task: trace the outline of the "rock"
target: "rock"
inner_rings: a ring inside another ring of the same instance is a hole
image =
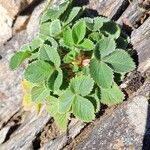
[[[10,130],[10,126],[8,126],[4,127],[1,131],[0,129],[0,136],[1,134],[0,139],[0,144],[2,144],[5,140],[9,130]]]
[[[0,0],[0,4],[8,11],[8,15],[12,18],[14,18],[18,13],[22,11],[27,7],[34,1],[36,0]]]
[[[22,30],[26,30],[28,22],[29,22],[30,18],[30,16],[26,15],[22,16],[18,16],[13,26],[13,32],[14,34],[22,31]]]
[[[139,69],[140,67],[143,73],[145,69],[146,71],[150,66],[150,49],[149,51],[150,43],[150,25],[149,27],[150,21],[150,16],[139,28],[134,30],[131,35],[131,42],[133,46],[133,50],[134,48],[137,52],[138,55]]]
[[[0,5],[0,45],[5,42],[12,37],[12,28],[11,30],[12,26],[13,20],[9,15],[7,11],[2,5],[1,3]]]
[[[97,10],[100,15],[109,17],[110,18],[116,19],[125,8],[126,10],[126,4],[127,6],[129,2],[127,1],[129,0],[118,0],[120,1],[112,0],[90,0],[89,3],[89,8],[92,9]]]
[[[123,13],[119,19],[118,19],[117,23],[119,23],[121,25],[125,24],[126,25],[130,26],[132,28],[136,27],[136,25],[137,23],[144,14],[146,11],[147,10],[145,10],[140,7],[140,1],[138,0],[133,0],[131,3]]]
[[[76,149],[81,150],[79,149],[85,150],[89,150],[93,149],[100,150],[106,149],[109,150],[116,149],[114,150],[123,149],[125,150],[130,149],[134,149],[138,150],[142,149],[143,143],[143,137],[145,133],[145,129],[147,122],[147,116],[150,115],[150,111],[149,113],[148,110],[150,107],[146,98],[142,96],[136,96],[126,105],[122,106],[122,107],[117,109],[113,112],[111,116],[106,117],[100,120],[99,122],[88,137],[81,143],[77,146],[76,145]]]
[[[30,42],[37,33],[38,31],[38,24],[39,20],[38,18],[41,12],[44,5],[45,4],[40,4],[42,5],[37,6],[34,12],[33,13],[34,16],[33,17],[31,16],[34,21],[33,23],[32,21],[32,25],[29,25],[29,29],[27,26],[28,33],[27,31],[23,31],[15,35],[6,45],[0,46],[0,54],[2,57],[2,59],[0,59],[0,95],[1,99],[0,108],[0,128],[22,107],[22,98],[23,98],[21,86],[20,82],[21,82],[24,69],[25,66],[23,64],[21,68],[20,68],[15,71],[11,71],[9,68],[9,64],[10,58],[14,52],[18,51],[22,45],[27,43]],[[36,12],[38,14],[35,16]]]
[[[50,117],[44,109],[39,115],[39,117],[36,113],[36,117],[35,117],[29,121],[24,121],[24,124],[26,124],[22,126],[20,130],[16,131],[16,133],[11,135],[11,137],[8,141],[1,145],[0,144],[0,149],[3,150],[10,149],[8,150],[21,149],[25,150],[25,147],[31,147],[32,145],[32,143],[36,137],[37,134],[42,131],[42,130],[48,121],[49,121]]]

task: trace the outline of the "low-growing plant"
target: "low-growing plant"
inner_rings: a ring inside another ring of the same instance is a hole
[[[126,50],[129,41],[127,36],[123,33],[117,24],[109,19],[101,16],[91,18],[89,17],[85,17],[85,8],[83,7],[75,6],[72,1],[66,1],[57,6],[48,8],[41,17],[40,22],[40,30],[38,34],[32,42],[23,46],[20,51],[13,55],[10,61],[10,68],[13,70],[19,67],[24,60],[28,59],[28,65],[25,70],[24,75],[25,81],[22,82],[25,90],[25,95],[23,101],[24,105],[31,105],[31,103],[35,104],[38,109],[41,104],[46,104],[47,110],[54,118],[57,124],[61,129],[66,130],[69,118],[72,113],[75,117],[85,122],[90,122],[95,119],[95,115],[100,109],[100,104],[112,105],[120,103],[124,100],[124,95],[117,84],[123,79],[125,74],[135,69],[135,64]]]

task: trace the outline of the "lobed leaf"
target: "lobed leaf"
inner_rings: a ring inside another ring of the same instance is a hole
[[[36,83],[44,81],[53,71],[54,70],[52,66],[49,64],[43,61],[38,61],[34,62],[29,65],[28,66],[25,71],[24,76],[25,74],[25,79],[33,83]]]
[[[72,33],[74,41],[74,43],[78,44],[79,43],[84,39],[86,32],[86,25],[85,21],[80,21],[76,22],[77,23],[73,26],[72,30]]]
[[[64,24],[65,25],[69,24],[73,19],[77,16],[81,9],[81,7],[73,7],[70,13],[68,18],[67,19]]]
[[[47,84],[48,88],[51,90],[55,91],[59,90],[59,89],[62,84],[63,76],[62,70],[61,69],[57,69],[59,70],[56,70],[52,73],[48,79]]]
[[[118,104],[122,102],[123,102],[124,96],[124,95],[117,85],[115,82],[111,88],[101,88],[101,101],[100,99],[101,103],[111,106],[110,105]]]
[[[82,43],[77,46],[84,51],[89,51],[94,49],[95,47],[94,43],[90,40],[85,38]]]
[[[108,65],[116,72],[121,73],[126,73],[134,70],[135,68],[135,64],[129,54],[125,51],[120,49],[121,50],[117,50],[115,51],[110,55],[105,58],[104,59],[105,62],[109,64]]]
[[[60,57],[57,51],[58,50],[54,48],[49,46],[49,45],[44,44],[40,49],[39,53],[39,57],[41,60],[50,61],[53,63],[54,63],[54,65],[58,68],[59,67],[61,62]]]
[[[77,95],[74,100],[73,102],[72,109],[73,114],[78,118],[86,122],[91,122],[95,117],[94,107],[93,105],[89,100],[78,95]]]
[[[101,57],[102,58],[108,55],[114,51],[115,51],[116,45],[115,41],[113,39],[106,37],[102,38],[97,44],[95,50],[98,54],[99,52]]]
[[[111,86],[113,81],[113,72],[111,68],[106,64],[102,62],[95,59],[92,59],[90,63],[90,72],[91,76],[97,84],[98,86],[102,87],[107,88]]]
[[[70,27],[69,26],[65,28],[63,32],[63,38],[64,44],[68,46],[69,47],[73,47],[74,45],[74,43],[72,35],[72,31]]]
[[[50,36],[54,37],[58,36],[61,32],[61,24],[59,19],[55,19],[57,20],[52,21],[50,25],[50,30],[49,28],[50,32]]]
[[[60,98],[59,103],[59,112],[61,113],[65,113],[70,110],[72,104],[75,97],[75,96],[70,90],[66,90],[60,97],[59,100]]]
[[[73,93],[75,94],[79,94],[83,96],[85,96],[89,94],[92,90],[94,85],[94,81],[93,80],[90,76],[80,75],[81,76],[76,76],[75,78],[71,80],[70,84],[70,88]]]
[[[46,97],[50,95],[50,91],[43,86],[36,86],[34,87],[33,87],[31,91],[32,101],[38,103],[40,103],[46,99]]]
[[[25,59],[30,57],[30,55],[31,55],[29,51],[20,51],[18,52],[12,56],[9,64],[10,69],[14,70],[20,66]]]

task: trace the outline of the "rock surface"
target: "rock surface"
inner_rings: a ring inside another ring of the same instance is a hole
[[[113,113],[101,118],[97,125],[95,127],[85,140],[78,145],[77,145],[75,149],[82,150],[92,150],[90,149],[101,150],[105,149],[108,150],[117,150],[121,149],[122,150],[126,150],[131,149],[140,150],[143,148],[144,150],[148,150],[150,146],[150,144],[148,140],[150,136],[150,106],[148,103],[148,98],[138,93],[128,101],[121,106],[116,109]],[[150,94],[149,90],[147,94]],[[150,79],[148,82],[150,83]]]

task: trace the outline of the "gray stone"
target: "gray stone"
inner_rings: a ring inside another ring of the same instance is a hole
[[[13,54],[17,51],[19,50],[22,45],[27,43],[31,41],[36,35],[38,31],[38,29],[39,15],[40,15],[44,4],[42,4],[38,6],[33,13],[33,17],[31,16],[33,20],[31,20],[31,25],[30,24],[27,30],[28,31],[23,31],[15,35],[7,44],[0,47],[0,54],[2,57],[2,59],[0,59],[0,96],[1,100],[0,107],[0,129],[3,125],[3,124],[7,122],[22,106],[22,101],[23,95],[21,86],[20,82],[21,83],[23,73],[25,65],[21,65],[23,66],[15,71],[11,71],[9,68],[9,62],[12,55]],[[36,12],[38,14],[35,16]],[[34,19],[34,22],[32,22],[33,21]]]
[[[0,46],[2,44],[12,37],[12,31],[11,27],[12,29],[13,20],[8,14],[7,10],[5,9],[7,8],[2,7],[4,6],[0,4]]]
[[[112,114],[111,116],[106,116],[99,121],[99,122],[88,137],[88,138],[83,141],[82,143],[75,147],[79,150],[81,149],[84,150],[110,150],[114,149],[116,150],[120,149],[125,150],[132,149],[141,150],[143,145],[143,137],[145,132],[145,128],[147,123],[147,115],[149,115],[150,115],[150,113],[148,114],[147,113],[150,108],[150,107],[146,98],[142,96],[136,96],[126,105],[124,105],[120,108],[116,109]]]
[[[4,144],[0,145],[0,149],[3,150],[9,149],[10,150],[21,150],[19,149],[25,150],[27,146],[28,147],[31,147],[32,145],[33,140],[35,139],[37,134],[41,131],[42,131],[42,130],[48,121],[49,121],[50,117],[44,109],[39,115],[36,115],[36,118],[32,119],[26,124],[26,122],[23,123],[25,123],[25,127],[24,125],[20,130],[17,130],[15,134],[12,134],[11,138],[6,142]]]
[[[10,126],[8,126],[4,127],[4,128],[0,130],[0,144],[2,144],[5,140],[9,130],[10,130]]]

